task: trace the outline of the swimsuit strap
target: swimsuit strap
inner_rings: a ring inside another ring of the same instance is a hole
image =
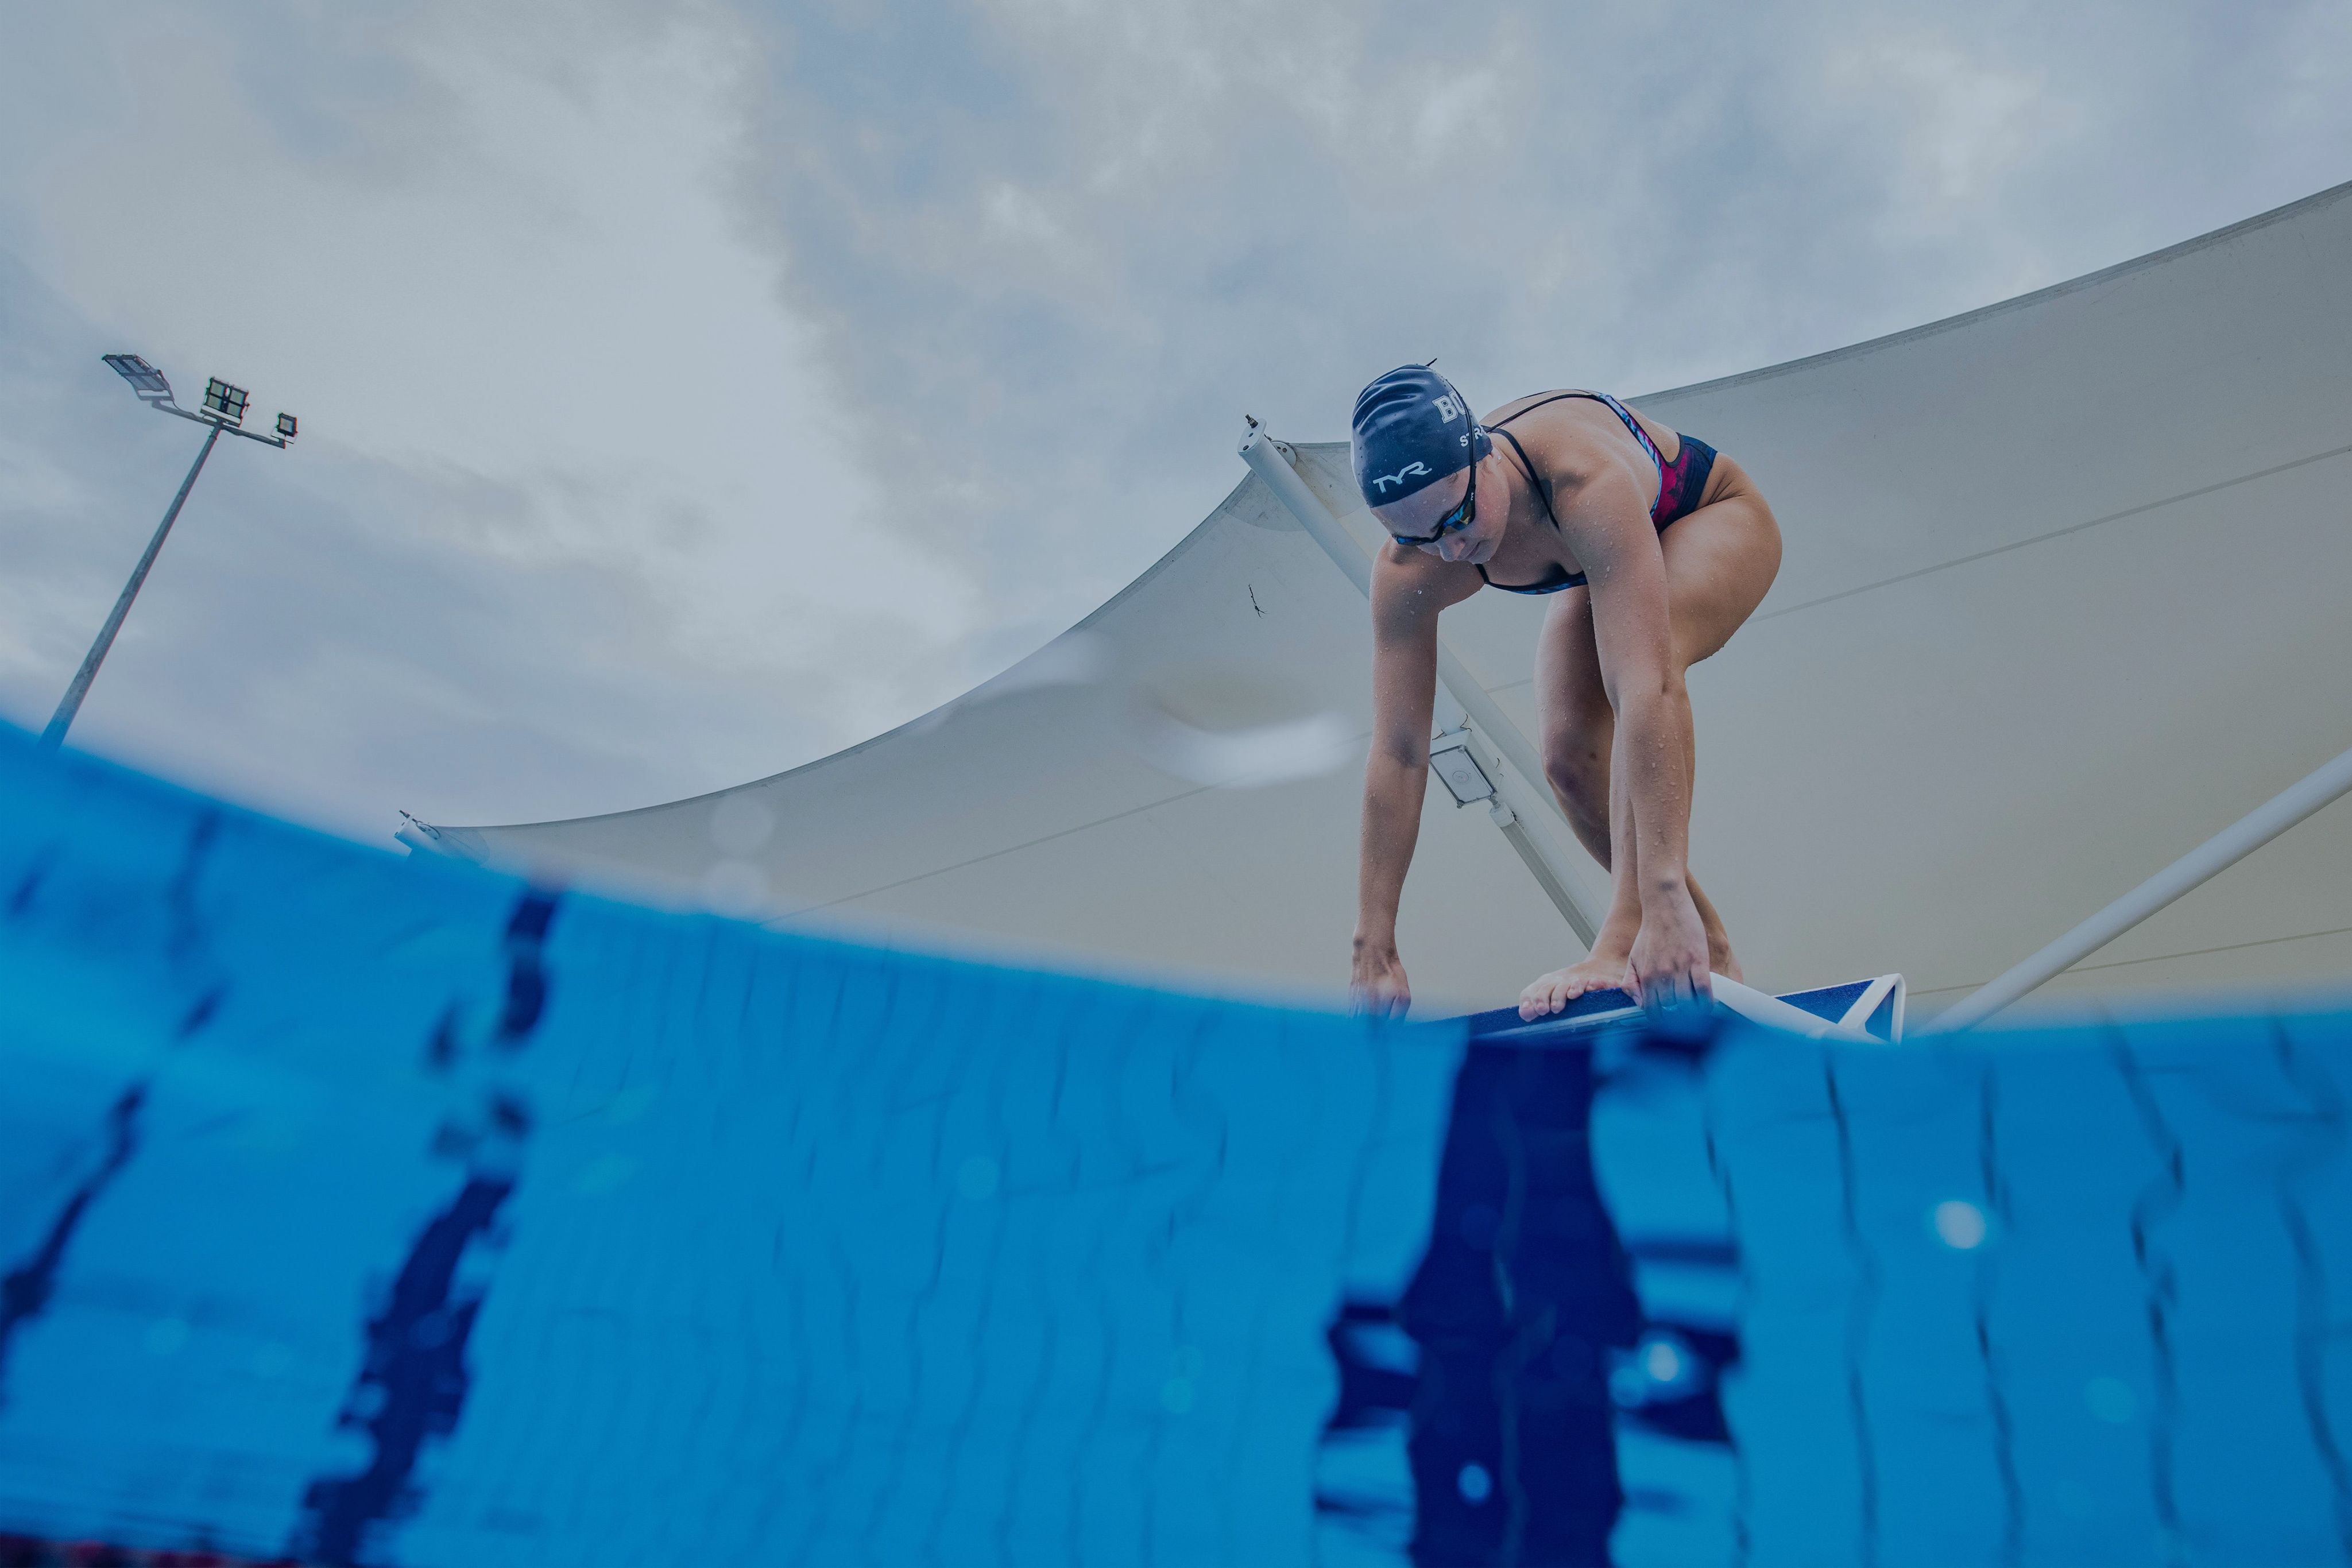
[[[1617,400],[1605,393],[1578,391],[1553,393],[1486,428],[1509,444],[1556,532],[1560,528],[1545,486],[1516,435],[1503,427],[1534,409],[1570,398],[1584,398],[1603,402],[1623,422],[1655,464],[1660,477],[1660,502],[1664,502],[1667,467],[1653,441],[1633,415]],[[1496,583],[1481,566],[1475,568],[1483,582],[1506,591],[1531,594],[1550,593],[1586,584],[1586,573],[1569,573],[1555,562],[1551,570],[1559,575],[1520,586]],[[1663,529],[1656,517],[1657,507],[1654,503],[1652,511],[1654,524]]]
[[[1554,562],[1553,570],[1559,576],[1547,578],[1532,584],[1512,585],[1498,583],[1487,575],[1483,566],[1475,568],[1485,583],[1503,591],[1525,594],[1548,594],[1587,584],[1587,576],[1582,573],[1568,573]]]
[[[1499,434],[1511,446],[1527,474],[1530,486],[1538,496],[1543,506],[1548,518],[1558,532],[1559,527],[1556,516],[1552,509],[1547,490],[1524,449],[1512,433],[1496,426],[1488,428],[1494,434]]]
[[[1558,577],[1548,576],[1535,584],[1508,585],[1494,582],[1482,565],[1475,568],[1484,582],[1506,591],[1524,593],[1549,593],[1584,584],[1587,579],[1583,573],[1567,573],[1564,568],[1553,562],[1552,570]],[[1559,525],[1545,489],[1524,449],[1509,431],[1489,426],[1510,444],[1528,476],[1530,486],[1543,504],[1548,518],[1558,532]]]
[[[1486,428],[1494,431],[1538,408],[1559,401],[1580,398],[1601,402],[1620,418],[1653,461],[1663,480],[1666,465],[1654,442],[1637,418],[1618,400],[1607,393],[1586,391],[1569,391],[1550,394]]]

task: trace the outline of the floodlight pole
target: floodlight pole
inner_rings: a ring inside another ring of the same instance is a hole
[[[108,355],[105,361],[130,382],[142,402],[154,409],[208,427],[205,441],[170,506],[40,737],[40,745],[53,748],[60,746],[209,455],[224,432],[283,449],[294,436],[295,423],[289,414],[278,415],[278,435],[264,435],[237,427],[245,404],[245,392],[215,382],[214,387],[236,395],[229,418],[212,413],[209,388],[206,413],[192,413],[177,406],[166,379],[134,355]]]
[[[216,424],[208,433],[188,473],[40,738],[42,745],[54,747],[60,745],[85,696],[219,436],[221,427]]]

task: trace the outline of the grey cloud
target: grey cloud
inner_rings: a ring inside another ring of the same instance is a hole
[[[68,106],[129,93],[128,57],[201,52],[235,108],[362,216],[423,212],[444,224],[365,280],[302,277],[302,320],[396,361],[400,347],[354,331],[404,280],[460,322],[531,305],[465,267],[476,208],[529,205],[506,244],[595,245],[580,192],[499,142],[531,132],[449,88],[451,61],[514,71],[565,103],[605,102],[583,72],[695,26],[741,47],[758,82],[727,160],[736,217],[814,340],[873,505],[765,525],[713,511],[739,491],[551,455],[496,472],[474,448],[359,452],[325,426],[294,454],[221,452],[90,703],[80,737],[191,780],[378,839],[397,805],[447,821],[543,818],[635,805],[758,776],[874,732],[989,674],[1079,617],[1176,540],[1241,475],[1231,446],[1244,410],[1302,439],[1339,436],[1349,395],[1371,372],[1432,353],[1482,402],[1557,383],[1643,392],[1809,352],[1969,308],[2186,237],[2352,176],[2352,26],[2341,4],[1988,5],[1523,6],[979,0],[919,7],[709,0],[682,8],[601,0],[551,15],[409,0],[383,7],[156,7],[103,37],[60,11],[19,36],[47,92],[0,103],[0,132],[33,149]],[[36,264],[0,267],[1,707],[37,725],[188,461],[191,430],[138,410],[94,361],[121,329],[107,295],[147,281],[50,276],[39,199],[0,179],[0,245]],[[627,332],[568,312],[629,306],[601,274],[482,354],[527,352],[530,331]],[[520,160],[412,209],[418,186],[510,150]],[[449,364],[526,414],[528,375]],[[82,192],[129,243],[145,243],[125,191]],[[950,570],[919,591],[891,539]],[[959,620],[957,577],[980,585],[978,621]],[[647,308],[695,279],[646,276]],[[218,336],[174,305],[178,341]],[[173,165],[96,164],[165,183]],[[740,395],[717,376],[674,396]],[[271,266],[270,231],[240,266]]]
[[[2311,60],[2315,6],[2133,5],[1518,7],[1444,11],[1394,4],[1047,5],[980,0],[918,13],[842,7],[773,13],[778,71],[753,200],[789,255],[793,302],[827,328],[834,374],[869,415],[870,453],[898,475],[940,547],[968,560],[1004,614],[1047,625],[1084,610],[1177,536],[1239,473],[1229,449],[1244,408],[1302,438],[1339,436],[1353,387],[1389,364],[1433,353],[1482,402],[1559,383],[1645,391],[1820,350],[1970,307],[2182,238],[2341,179],[2352,59]],[[2278,108],[2298,69],[2302,123]]]
[[[730,18],[716,6],[584,5],[541,16],[426,1],[357,11],[271,5],[206,13],[136,1],[103,13],[46,13],[0,68],[0,136],[21,152],[0,175],[1,468],[0,528],[12,569],[0,582],[0,706],[27,725],[44,718],[194,448],[192,427],[141,412],[96,361],[109,348],[147,351],[190,390],[216,368],[294,403],[310,432],[289,455],[229,442],[216,455],[77,727],[76,741],[379,841],[401,805],[448,821],[532,818],[634,806],[779,769],[907,716],[954,691],[958,672],[930,654],[963,626],[958,586],[919,561],[862,587],[841,560],[792,547],[813,530],[840,551],[844,464],[829,434],[772,430],[807,409],[806,378],[763,283],[769,262],[729,235],[727,213],[703,194],[724,141]],[[879,532],[858,541],[867,558],[900,562]]]
[[[699,665],[677,655],[678,614],[626,571],[583,562],[519,562],[468,542],[531,524],[541,498],[477,477],[408,469],[311,443],[283,454],[231,439],[217,448],[76,727],[73,742],[379,843],[403,807],[442,821],[530,819],[622,809],[761,774],[844,737],[795,693],[756,673]],[[0,587],[13,644],[0,665],[0,707],[20,726],[40,726],[203,439],[194,426],[148,413],[96,361],[101,337],[18,269],[0,266],[0,324],[16,361],[0,387],[0,472],[10,480],[0,538],[12,569]]]

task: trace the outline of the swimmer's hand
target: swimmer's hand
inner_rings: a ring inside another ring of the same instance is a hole
[[[1696,1004],[1703,1008],[1712,999],[1709,950],[1704,926],[1686,885],[1679,881],[1644,900],[1642,923],[1631,954],[1625,989],[1651,1013],[1669,1012]]]
[[[1411,999],[1410,984],[1392,939],[1377,942],[1360,936],[1354,943],[1349,997],[1351,1012],[1359,1015],[1402,1018],[1410,1010]]]

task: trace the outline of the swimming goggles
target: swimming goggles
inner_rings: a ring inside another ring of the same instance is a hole
[[[1449,534],[1466,528],[1475,521],[1475,479],[1477,464],[1475,459],[1469,466],[1469,481],[1463,501],[1438,521],[1433,531],[1425,536],[1412,537],[1391,534],[1397,544],[1412,548],[1436,543]]]

